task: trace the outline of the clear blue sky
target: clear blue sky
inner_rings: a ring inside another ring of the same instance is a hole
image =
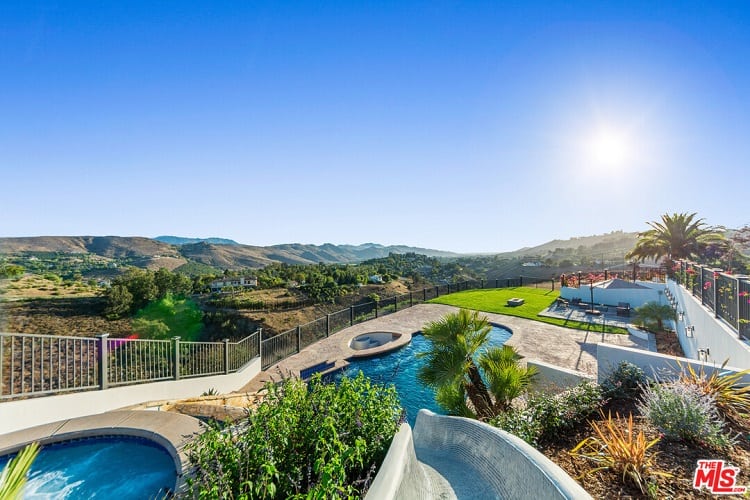
[[[219,236],[254,245],[301,242],[405,244],[463,252],[507,251],[560,238],[621,230],[638,231],[665,212],[698,212],[708,223],[738,227],[750,222],[750,3],[744,2],[396,2],[130,2],[17,0],[0,2],[0,166],[2,197],[0,236],[68,235]]]

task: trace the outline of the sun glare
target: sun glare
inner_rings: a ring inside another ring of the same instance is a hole
[[[588,155],[594,166],[601,168],[619,168],[625,166],[632,156],[632,148],[625,134],[609,128],[601,128],[594,133],[589,139],[588,146]]]

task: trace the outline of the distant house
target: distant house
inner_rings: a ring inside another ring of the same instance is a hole
[[[368,281],[369,283],[374,284],[379,284],[383,283],[383,280],[381,275],[375,274],[370,276],[369,275]]]
[[[224,288],[232,287],[234,288],[238,287],[245,288],[256,287],[258,282],[256,277],[235,277],[231,278],[224,278],[215,280],[210,283],[211,292],[222,292]]]

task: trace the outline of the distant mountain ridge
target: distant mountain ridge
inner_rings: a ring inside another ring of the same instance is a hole
[[[173,245],[178,245],[201,243],[207,243],[221,245],[221,244],[228,245],[239,245],[239,243],[230,239],[212,237],[210,238],[192,238],[164,235],[155,237],[154,239],[161,242]]]
[[[386,256],[390,253],[417,253],[435,257],[460,257],[458,253],[401,245],[384,246],[372,243],[357,245],[336,245],[328,243],[321,245],[312,245],[295,243],[276,245],[265,247],[240,244],[231,240],[220,238],[197,239],[168,236],[156,238],[105,236],[42,236],[36,237],[0,238],[0,253],[8,254],[37,253],[91,254],[110,259],[127,259],[130,263],[143,267],[157,268],[161,266],[175,268],[192,262],[222,269],[258,268],[277,262],[291,264],[352,263]]]

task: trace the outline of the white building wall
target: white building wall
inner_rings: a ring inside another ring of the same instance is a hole
[[[750,368],[750,347],[742,341],[734,330],[720,319],[716,318],[714,313],[700,303],[700,299],[694,297],[685,289],[675,282],[670,280],[667,285],[677,301],[677,309],[684,313],[683,321],[677,321],[677,332],[680,343],[686,356],[697,360],[699,349],[708,349],[708,360],[713,363],[721,364],[728,359],[728,365],[744,369]],[[685,327],[690,325],[694,326],[693,336],[688,338]]]
[[[629,289],[625,288],[617,289],[606,289],[593,287],[594,303],[616,306],[620,302],[626,302],[634,309],[648,302],[667,303],[666,299],[664,295],[665,284],[652,282],[638,281],[637,284],[647,287],[649,289]],[[579,288],[567,287],[562,287],[560,291],[560,296],[567,300],[578,298],[585,302],[591,302],[591,290],[589,286],[584,285]]]

